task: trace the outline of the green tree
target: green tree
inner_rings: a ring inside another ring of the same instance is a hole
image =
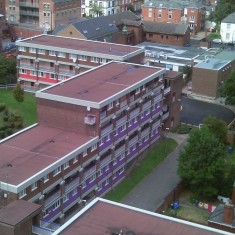
[[[225,145],[227,138],[227,124],[222,120],[215,117],[209,116],[203,120],[203,124],[208,128],[211,133],[215,135],[215,136],[219,141],[220,143],[224,143]]]
[[[186,84],[191,80],[192,72],[192,67],[187,65],[183,67],[181,71],[184,75],[185,73],[184,82]]]
[[[16,61],[15,59],[5,58],[4,56],[0,56],[0,83],[4,83],[4,84],[12,82],[16,82],[16,71],[17,73],[16,66]]]
[[[24,92],[20,85],[21,84],[17,84],[17,85],[13,91],[13,95],[15,100],[20,103],[24,101]]]
[[[91,12],[90,15],[91,16],[95,15],[97,17],[101,15],[102,15],[102,8],[100,5],[99,7],[97,3],[95,3],[91,5],[90,8],[91,8],[90,11]]]
[[[231,105],[235,105],[235,70],[233,70],[229,77],[224,81],[223,85],[220,90],[221,96],[226,97],[226,103]]]
[[[224,147],[218,140],[209,130],[208,128],[204,127],[200,129],[194,129],[190,132],[189,136],[188,143],[185,148],[180,154],[179,158],[178,173],[181,179],[183,184],[199,197],[202,196],[202,197],[211,198],[215,196],[221,191],[224,180],[225,158],[224,160],[225,152]]]

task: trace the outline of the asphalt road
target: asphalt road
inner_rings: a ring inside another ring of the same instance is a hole
[[[209,116],[214,116],[225,121],[227,124],[231,123],[235,116],[234,112],[227,108],[223,106],[197,100],[186,97],[182,97],[181,101],[182,103],[182,108],[180,116],[180,121],[184,123],[195,125],[197,126],[203,122],[203,119]]]

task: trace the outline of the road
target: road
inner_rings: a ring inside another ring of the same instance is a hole
[[[214,116],[225,121],[229,125],[235,117],[235,116],[234,112],[227,108],[221,105],[204,102],[199,100],[193,99],[186,97],[183,96],[181,100],[182,102],[182,109],[180,115],[180,122],[195,125],[197,126],[203,122],[203,119],[209,116]]]

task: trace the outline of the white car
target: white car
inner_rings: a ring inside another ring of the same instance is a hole
[[[214,43],[221,44],[222,42],[222,40],[220,39],[213,39],[212,42]]]

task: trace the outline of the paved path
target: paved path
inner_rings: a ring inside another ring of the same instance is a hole
[[[186,142],[187,135],[181,135],[170,133],[166,133],[167,137],[175,139],[179,145],[177,147],[154,171],[141,182],[123,199],[122,203],[139,208],[155,212],[158,207],[162,204],[163,200],[177,185],[180,180],[176,173],[177,169],[177,158],[179,153],[181,149],[185,146]]]

